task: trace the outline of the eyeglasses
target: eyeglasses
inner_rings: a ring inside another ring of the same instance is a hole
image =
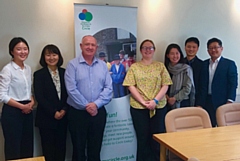
[[[217,46],[219,47],[211,47],[207,49],[209,50],[218,50],[216,49],[221,48],[221,46]]]
[[[146,50],[154,51],[155,48],[153,47],[148,47],[144,46],[140,49],[147,51]]]

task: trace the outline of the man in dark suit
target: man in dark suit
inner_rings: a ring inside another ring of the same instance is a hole
[[[210,56],[210,59],[204,60],[201,73],[200,89],[199,98],[197,104],[205,109],[209,114],[213,128],[217,125],[216,120],[216,111],[218,107],[224,104],[234,102],[236,97],[236,92],[238,80],[237,72],[237,68],[234,61],[225,58],[221,56],[223,49],[221,40],[216,38],[212,38],[207,42],[208,52]]]
[[[195,102],[197,102],[196,98],[197,99],[198,99],[199,91],[200,76],[202,67],[203,61],[197,57],[197,53],[199,48],[199,40],[195,37],[190,37],[185,41],[185,45],[186,57],[185,56],[186,64],[187,64],[192,67],[193,72],[193,76],[195,89]]]

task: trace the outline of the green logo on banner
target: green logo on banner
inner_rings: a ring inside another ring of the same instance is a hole
[[[90,22],[93,18],[92,13],[87,11],[86,9],[83,9],[81,13],[79,13],[79,19],[82,20],[86,20],[84,21]]]
[[[91,23],[90,22],[93,18],[93,16],[91,12],[87,11],[87,9],[83,9],[81,13],[79,13],[78,17],[82,22],[81,21],[82,29],[83,30],[90,30]]]

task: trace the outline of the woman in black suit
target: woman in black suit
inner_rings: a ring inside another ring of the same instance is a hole
[[[66,116],[68,105],[66,102],[67,98],[67,94],[65,85],[64,80],[64,75],[65,69],[60,67],[63,63],[63,59],[59,50],[57,46],[51,44],[44,47],[40,59],[40,63],[43,68],[39,70],[34,73],[34,84],[33,82],[35,97],[38,103],[36,115],[35,125],[39,128],[41,138],[42,150],[45,157],[46,161],[65,161],[66,145],[67,119]]]

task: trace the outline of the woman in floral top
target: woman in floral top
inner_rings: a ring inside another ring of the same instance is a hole
[[[163,63],[159,62],[153,61],[153,57],[155,50],[155,46],[152,41],[147,39],[142,42],[140,46],[140,50],[142,55],[142,60],[133,64],[129,69],[123,83],[124,86],[128,86],[129,91],[131,92],[130,103],[130,110],[137,138],[137,161],[155,161],[159,160],[159,156],[160,148],[159,144],[152,139],[152,134],[164,132],[164,120],[166,112],[166,100],[165,95],[168,89],[168,86],[172,84],[171,79]]]

